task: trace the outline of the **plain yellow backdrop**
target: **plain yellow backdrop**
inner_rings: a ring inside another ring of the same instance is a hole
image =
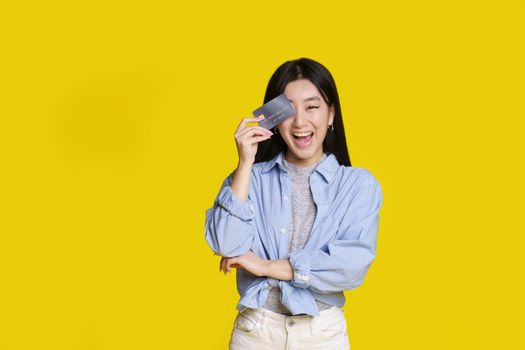
[[[523,349],[524,301],[523,148],[525,6],[523,1],[278,1],[250,2],[100,1],[1,1],[0,9],[0,350],[45,349],[226,349],[238,301],[234,275],[219,274],[218,261],[204,240],[205,210],[210,207],[225,176],[236,167],[237,157],[233,134],[240,120],[262,104],[266,85],[273,71],[286,60],[307,56],[320,61],[332,72],[338,86],[352,165],[369,169],[383,185],[384,199],[379,228],[377,257],[360,289],[348,292],[345,308],[352,349]]]

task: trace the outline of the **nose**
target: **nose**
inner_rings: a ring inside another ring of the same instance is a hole
[[[300,129],[300,128],[305,126],[307,122],[306,119],[305,114],[304,116],[303,112],[296,108],[296,112],[294,117],[293,118],[293,123],[294,128]]]

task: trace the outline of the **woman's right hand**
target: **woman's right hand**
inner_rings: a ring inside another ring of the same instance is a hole
[[[259,142],[269,138],[274,134],[270,131],[260,126],[254,125],[247,127],[247,124],[251,122],[258,122],[265,118],[262,115],[256,118],[243,118],[240,123],[234,135],[236,142],[239,158],[239,163],[252,164],[255,162],[255,157]]]

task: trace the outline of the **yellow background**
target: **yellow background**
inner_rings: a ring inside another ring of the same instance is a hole
[[[369,169],[383,185],[384,196],[376,258],[362,287],[347,293],[346,313],[352,349],[523,349],[523,267],[523,155],[525,2],[521,1],[293,1],[236,2],[114,1],[6,1],[0,1],[0,349],[226,349],[238,301],[233,273],[226,277],[218,272],[218,261],[204,241],[205,210],[210,207],[225,176],[236,167],[237,156],[233,135],[239,121],[262,103],[268,78],[281,62],[307,56],[321,62],[332,72],[338,85],[352,165]]]

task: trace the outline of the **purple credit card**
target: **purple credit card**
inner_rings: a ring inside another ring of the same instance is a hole
[[[295,115],[295,110],[293,106],[289,101],[285,94],[283,93],[266,103],[262,106],[253,111],[253,114],[256,118],[262,114],[265,118],[259,121],[259,125],[269,130],[288,118]]]

